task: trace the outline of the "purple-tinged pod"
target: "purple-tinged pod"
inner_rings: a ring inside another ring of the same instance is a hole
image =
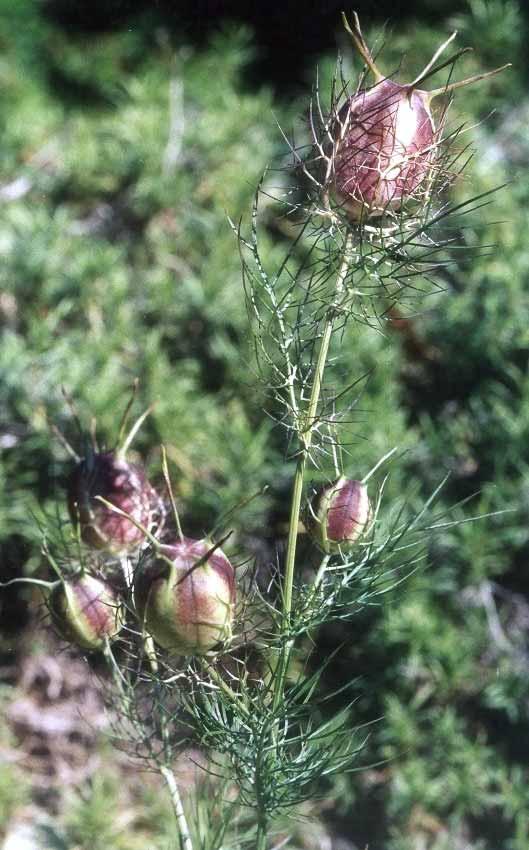
[[[149,529],[159,515],[161,500],[148,480],[144,469],[138,464],[129,462],[118,453],[112,451],[91,454],[77,464],[70,479],[68,490],[68,507],[74,525],[79,526],[81,539],[90,547],[118,555],[133,551],[142,545],[146,537],[141,528]],[[131,518],[121,516],[97,498],[103,498]]]
[[[454,62],[466,49],[437,64],[438,58],[455,37],[456,32],[438,48],[431,60],[412,83],[400,84],[386,77],[377,67],[361,32],[358,16],[354,13],[352,26],[343,14],[344,25],[364,63],[375,79],[375,85],[369,88],[361,88],[345,102],[330,121],[332,148],[327,160],[330,165],[330,188],[350,219],[354,223],[400,209],[407,200],[417,201],[428,197],[436,170],[443,172],[437,163],[442,127],[446,110],[442,111],[437,126],[431,111],[431,104],[434,98],[493,75],[510,66],[506,66],[428,91],[421,88],[421,84],[433,74]]]
[[[123,609],[112,589],[108,584],[88,574],[84,574],[77,578],[65,580],[56,584],[48,601],[48,606],[52,620],[60,635],[66,640],[73,643],[86,650],[98,650],[103,649],[107,640],[113,640],[122,629],[124,613]]]
[[[184,655],[201,655],[230,639],[232,627],[236,594],[235,572],[233,566],[220,548],[215,548],[210,540],[198,540],[184,538],[169,545],[162,545],[149,561],[138,569],[134,587],[134,597],[140,623],[159,645],[171,652]]]
[[[425,189],[438,146],[438,136],[430,108],[430,93],[384,79],[368,90],[362,90],[348,100],[339,111],[334,129],[337,137],[333,165],[333,187],[338,200],[342,203],[351,220],[359,222],[362,218],[380,216],[390,210],[397,210],[405,200],[419,200]]]
[[[348,551],[363,533],[370,520],[371,514],[371,508],[366,485],[359,481],[341,477],[333,483],[324,487],[317,495],[311,509],[310,531],[316,541],[327,554],[331,554],[341,551]]]

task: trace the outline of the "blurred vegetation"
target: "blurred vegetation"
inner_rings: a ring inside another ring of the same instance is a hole
[[[256,182],[267,165],[276,165],[284,148],[275,121],[303,136],[307,102],[273,98],[271,85],[247,86],[255,50],[250,29],[218,25],[207,46],[174,45],[170,32],[146,17],[112,32],[72,36],[31,0],[19,0],[0,9],[0,207],[0,568],[3,579],[34,571],[40,562],[38,518],[60,501],[69,458],[48,427],[51,419],[81,449],[61,386],[72,394],[85,424],[95,415],[101,439],[112,445],[133,378],[139,376],[141,401],[157,405],[135,446],[159,475],[159,443],[166,444],[185,525],[189,532],[211,529],[220,513],[267,485],[268,491],[237,512],[235,548],[272,561],[284,538],[291,470],[281,438],[264,410],[254,374],[236,244],[227,219],[247,216]],[[325,630],[319,639],[322,654],[342,640],[345,645],[328,670],[328,687],[358,674],[358,720],[378,719],[365,750],[365,770],[323,786],[323,820],[352,847],[374,850],[526,850],[529,843],[529,573],[529,331],[529,165],[526,24],[514,0],[472,0],[464,10],[438,23],[393,24],[383,55],[384,68],[398,67],[403,52],[402,80],[414,76],[453,27],[460,29],[459,43],[475,48],[456,68],[460,77],[512,60],[514,68],[489,83],[460,92],[450,113],[451,123],[467,122],[475,154],[457,190],[463,198],[507,183],[484,210],[471,216],[459,237],[466,248],[442,274],[444,289],[420,314],[379,334],[356,325],[343,337],[340,381],[369,376],[350,428],[347,472],[359,476],[394,444],[404,451],[392,468],[385,499],[424,500],[449,471],[440,506],[448,508],[473,495],[451,513],[461,519],[506,508],[510,512],[438,535],[427,569],[410,578],[397,597],[345,628]],[[138,841],[138,813],[126,821],[131,799],[121,800],[120,769],[106,751],[102,757],[108,767],[61,808],[49,834],[64,850],[170,845],[171,836],[151,814],[163,804],[146,790],[140,809],[147,812]],[[27,619],[30,594],[19,591],[3,595],[1,661],[21,660],[20,624]],[[7,759],[0,769],[1,834],[29,794],[30,778]],[[271,266],[280,256],[289,233],[271,206],[263,214],[267,232],[265,258]],[[320,58],[321,80],[331,77],[334,56]],[[280,171],[270,170],[269,188],[285,179]],[[5,686],[2,702],[18,689]]]

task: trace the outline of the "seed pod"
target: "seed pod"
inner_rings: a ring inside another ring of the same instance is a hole
[[[77,464],[70,479],[68,491],[68,506],[73,523],[79,525],[81,538],[90,546],[113,554],[121,554],[136,549],[144,542],[145,534],[132,520],[145,528],[150,528],[159,510],[160,500],[141,466],[127,461],[117,452],[91,453]],[[97,498],[99,496],[127,514],[131,519],[119,515]]]
[[[327,554],[331,554],[340,551],[347,551],[363,533],[370,519],[371,510],[366,487],[362,482],[341,477],[337,481],[323,488],[317,496],[312,509],[312,520],[310,524],[310,530],[313,537]]]
[[[406,199],[418,199],[424,188],[434,159],[438,137],[429,105],[430,95],[426,92],[385,79],[370,89],[361,91],[346,102],[339,112],[335,128],[338,135],[333,162],[334,172],[334,191],[352,220],[358,221],[365,217],[381,216],[389,210],[398,209]]]
[[[330,155],[330,187],[351,221],[358,222],[366,218],[379,217],[391,210],[398,210],[407,199],[418,200],[428,193],[439,146],[442,127],[436,127],[430,108],[433,98],[497,73],[509,65],[428,92],[419,87],[429,76],[454,62],[466,49],[460,51],[437,66],[435,62],[457,34],[455,33],[440,46],[429,63],[412,83],[401,85],[384,76],[377,67],[361,32],[358,16],[354,14],[352,27],[343,14],[344,24],[365,64],[375,79],[375,85],[368,89],[361,89],[344,103],[331,122],[332,151]]]
[[[219,643],[230,638],[236,592],[234,568],[220,548],[214,549],[210,541],[184,538],[172,544],[161,546],[152,561],[139,570],[134,589],[134,597],[140,621],[159,645],[175,653],[186,655],[201,655]]]
[[[66,580],[56,585],[51,594],[48,605],[52,621],[63,638],[87,650],[102,649],[107,638],[111,640],[117,636],[123,624],[123,610],[111,588],[107,584],[92,576],[85,574],[73,580]]]

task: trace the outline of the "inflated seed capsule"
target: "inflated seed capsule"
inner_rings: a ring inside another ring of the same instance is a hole
[[[171,544],[161,546],[151,559],[143,564],[137,572],[134,588],[134,598],[141,623],[159,645],[172,652],[185,655],[200,655],[230,638],[236,593],[234,568],[220,548],[215,548],[209,540],[184,538]]]
[[[48,601],[48,606],[52,620],[62,638],[88,650],[97,650],[103,648],[107,639],[112,640],[117,636],[123,624],[123,610],[112,588],[104,582],[86,573],[74,579],[67,579],[55,585]]]
[[[465,49],[435,67],[435,62],[454,37],[455,33],[437,50],[433,58],[412,83],[400,84],[386,77],[377,67],[361,32],[358,17],[354,13],[352,26],[343,15],[345,26],[363,60],[375,79],[375,85],[370,88],[362,88],[347,99],[330,124],[330,135],[333,141],[331,157],[331,189],[351,221],[357,222],[366,218],[379,217],[390,211],[398,210],[406,200],[418,200],[427,195],[438,153],[444,112],[437,128],[430,108],[433,98],[497,73],[508,66],[461,81],[448,84],[432,91],[423,90],[419,86],[427,77],[454,61]]]
[[[363,533],[370,519],[371,509],[366,485],[359,481],[341,477],[334,482],[326,486],[316,495],[311,510],[310,531],[313,537],[325,552],[329,554],[341,551],[347,551]]]
[[[120,554],[135,550],[144,542],[145,536],[140,526],[149,530],[159,510],[160,499],[149,481],[143,468],[138,464],[129,462],[118,452],[110,451],[90,454],[76,465],[69,482],[68,493],[68,506],[73,523],[79,526],[81,539],[89,546],[113,554]],[[101,497],[127,515],[123,517],[97,498]]]
[[[435,156],[437,141],[437,133],[430,109],[428,93],[386,79],[379,82],[371,89],[361,91],[346,102],[338,114],[335,131],[340,133],[334,160],[334,192],[352,220],[382,215],[389,210],[397,210],[406,199],[419,199]]]

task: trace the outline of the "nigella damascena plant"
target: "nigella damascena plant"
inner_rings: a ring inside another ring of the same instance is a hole
[[[347,552],[364,532],[370,520],[371,508],[366,485],[360,481],[348,479],[342,476],[331,484],[327,485],[317,494],[311,507],[311,516],[309,526],[311,535],[326,554],[333,554],[342,551]]]
[[[160,545],[151,559],[140,566],[137,572],[134,587],[134,598],[139,617],[146,630],[159,645],[173,653],[184,655],[201,655],[230,639],[233,619],[236,591],[234,568],[222,550],[206,539],[198,540],[183,537],[170,544]]]
[[[66,640],[75,644],[84,649],[94,651],[104,648],[106,641],[114,639],[119,633],[123,624],[123,610],[113,590],[108,584],[93,576],[85,573],[78,577],[62,580],[55,585],[48,601],[48,607],[52,620],[60,635]]]
[[[370,88],[361,88],[339,108],[329,124],[333,150],[326,156],[329,188],[351,222],[358,222],[399,210],[406,201],[420,201],[427,197],[437,172],[443,171],[439,165],[439,153],[445,113],[436,121],[431,109],[433,99],[498,72],[508,66],[430,91],[422,90],[419,85],[429,76],[455,61],[465,50],[460,51],[445,63],[435,66],[438,57],[454,37],[455,33],[440,47],[421,74],[411,83],[401,84],[384,76],[377,67],[361,33],[358,18],[355,14],[352,29],[344,16],[345,25],[357,49],[375,79],[375,85]]]

